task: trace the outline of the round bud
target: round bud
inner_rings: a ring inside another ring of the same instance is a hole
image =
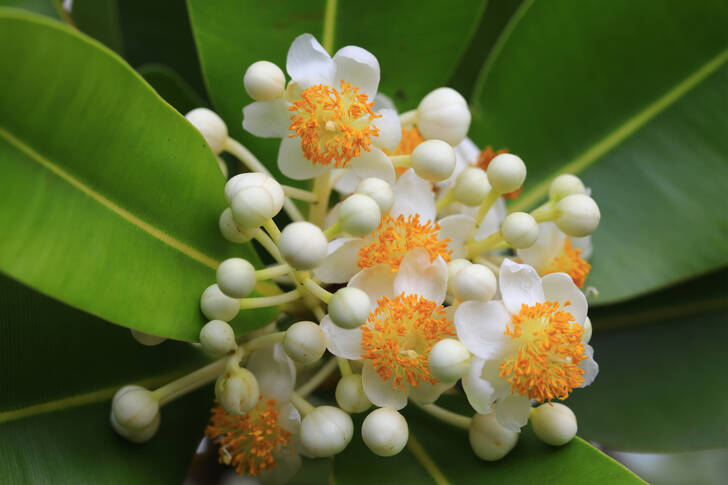
[[[443,382],[455,382],[463,376],[469,370],[470,366],[471,355],[465,346],[458,340],[449,338],[440,341],[435,344],[429,354],[428,359],[429,368],[435,378]]]
[[[576,416],[570,408],[560,403],[545,403],[531,410],[530,418],[534,433],[543,441],[549,445],[558,446],[564,445],[573,439],[577,432],[577,423]]]
[[[371,197],[378,205],[382,214],[388,212],[391,208],[394,202],[394,195],[391,186],[384,180],[372,177],[363,180],[358,184],[355,190],[355,193],[365,195]]]
[[[222,320],[227,322],[233,319],[238,313],[240,309],[240,300],[232,298],[222,293],[217,284],[214,284],[205,289],[201,297],[200,305],[203,315],[210,320]]]
[[[488,302],[494,297],[497,289],[497,280],[492,270],[485,266],[480,264],[472,264],[459,271],[452,282],[453,293],[456,298],[461,301],[473,300],[483,302]]]
[[[583,183],[579,177],[569,174],[563,174],[556,177],[551,183],[549,190],[549,199],[557,202],[568,195],[577,194],[586,194],[586,189]]]
[[[407,443],[409,434],[408,425],[404,417],[397,411],[388,407],[384,407],[375,410],[368,414],[364,420],[362,426],[362,438],[364,442],[371,451],[378,456],[387,457],[396,455],[402,450]]]
[[[519,249],[524,249],[532,246],[538,238],[539,232],[538,222],[529,214],[522,212],[515,212],[508,215],[501,226],[501,232],[504,240],[513,247]]]
[[[319,406],[304,417],[301,423],[300,433],[301,441],[305,450],[313,457],[320,458],[332,456],[344,450],[351,440],[353,433],[353,423],[350,415],[338,408],[330,406]]]
[[[218,377],[215,387],[215,397],[228,414],[239,415],[243,415],[255,407],[259,399],[260,393],[257,380],[253,374],[248,370],[244,368],[237,368],[234,373],[225,372]]]
[[[285,77],[283,71],[276,65],[268,61],[257,61],[248,67],[244,75],[244,86],[247,93],[256,101],[266,101],[271,100],[280,96],[284,93],[285,87]]]
[[[249,186],[243,188],[236,193],[232,200],[231,207],[233,218],[240,225],[245,228],[257,228],[277,214],[274,202],[268,191],[262,187],[256,186]]]
[[[201,133],[211,150],[215,155],[220,154],[223,150],[228,137],[228,130],[223,120],[214,112],[206,108],[196,108],[184,115],[190,123]]]
[[[241,190],[246,187],[261,187],[267,191],[273,200],[274,206],[274,213],[277,214],[283,207],[285,196],[283,189],[279,183],[271,176],[265,173],[255,172],[250,172],[236,175],[227,182],[224,189],[226,198],[228,203],[232,203],[234,196]]]
[[[130,430],[119,425],[112,410],[110,414],[110,422],[114,430],[120,435],[130,441],[136,443],[143,443],[148,441],[157,433],[161,420],[160,413],[157,413],[154,419],[150,424],[143,428],[135,430]]]
[[[459,144],[466,137],[471,121],[471,113],[464,98],[454,88],[442,87],[431,92],[424,97],[417,108],[417,128],[425,139],[437,139],[444,140],[452,146]]]
[[[285,227],[281,234],[279,241],[279,246],[281,254],[284,260],[294,268],[300,270],[305,270],[312,269],[321,264],[327,256],[327,252],[328,242],[326,237],[318,226],[308,222],[294,222]]]
[[[135,431],[144,429],[153,423],[159,413],[159,403],[150,390],[135,385],[129,385],[123,387],[117,391],[112,401],[112,414],[114,419],[118,426],[127,430]]]
[[[362,194],[353,194],[344,200],[339,207],[339,220],[342,230],[353,236],[358,237],[366,235],[372,232],[379,226],[381,219],[381,211],[379,205],[372,197]]]
[[[226,208],[222,213],[219,219],[219,227],[222,234],[225,239],[231,242],[238,243],[242,243],[249,242],[254,236],[258,229],[259,228],[242,228],[237,224],[233,218],[231,208]]]
[[[449,144],[441,140],[436,139],[432,139],[420,143],[413,151],[411,155],[412,159],[412,166],[416,174],[423,179],[436,182],[445,180],[451,176],[456,162],[454,149]]]
[[[166,340],[166,338],[148,334],[131,328],[131,333],[134,339],[138,341],[141,344],[147,346],[154,346],[160,344]]]
[[[229,352],[237,348],[234,331],[228,323],[221,320],[212,320],[204,325],[199,336],[200,343],[204,351],[211,356],[220,356]]]
[[[255,268],[246,260],[241,258],[230,258],[221,262],[217,270],[217,280],[218,286],[223,293],[234,298],[244,298],[250,294],[255,286],[256,280]]]
[[[507,453],[511,451],[516,444],[518,439],[518,433],[501,426],[496,419],[496,413],[484,414],[476,414],[472,419],[469,431],[469,440],[474,453],[480,458],[486,461],[495,461],[504,457]]]
[[[585,319],[583,326],[582,342],[586,344],[588,344],[591,338],[592,334],[592,324],[588,315]]]
[[[555,222],[560,229],[569,236],[576,237],[583,237],[591,234],[598,226],[600,219],[600,211],[595,201],[589,196],[582,194],[573,194],[565,197],[558,202],[556,206],[557,216]]]
[[[319,360],[323,355],[326,348],[326,342],[324,333],[318,324],[308,321],[300,321],[292,325],[286,332],[283,342],[283,346],[288,356],[297,363],[304,364],[308,364]]]
[[[336,401],[340,408],[349,413],[360,413],[365,411],[370,408],[372,404],[366,395],[363,388],[362,379],[361,374],[351,374],[341,378],[336,387],[335,393]]]
[[[508,153],[503,153],[493,158],[489,164],[487,170],[487,177],[492,187],[499,193],[507,193],[512,192],[520,188],[524,181],[526,176],[526,167],[523,161],[518,156]]]
[[[469,260],[462,258],[459,258],[452,260],[447,263],[448,275],[448,286],[447,290],[449,294],[454,294],[454,290],[453,285],[456,275],[463,269],[468,266],[472,264]]]
[[[333,322],[338,326],[345,329],[353,329],[358,327],[365,323],[368,319],[370,311],[370,301],[368,295],[363,291],[357,288],[351,287],[344,287],[336,291],[329,302],[328,307],[329,316]]]
[[[454,190],[455,199],[468,206],[477,206],[481,204],[491,189],[491,186],[485,171],[476,167],[468,167],[461,172],[456,179]]]

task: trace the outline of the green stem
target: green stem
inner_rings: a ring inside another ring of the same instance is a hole
[[[395,168],[408,168],[412,166],[412,159],[411,155],[395,155],[389,157],[392,163]]]
[[[294,301],[295,301],[301,298],[300,292],[296,289],[295,289],[288,292],[272,296],[247,298],[240,299],[240,309],[246,309],[261,308],[280,305]]]
[[[255,273],[257,281],[262,281],[270,279],[289,273],[293,269],[287,264],[280,264],[272,266],[256,271]]]
[[[337,367],[337,358],[330,358],[306,383],[302,385],[294,392],[301,397],[304,398],[316,389]]]
[[[261,229],[259,229],[254,237],[266,250],[273,258],[281,264],[286,264],[281,256],[280,251],[278,247],[274,241]]]
[[[329,240],[333,239],[337,234],[341,232],[341,225],[340,221],[337,221],[337,222],[330,226],[330,227],[323,231],[325,236]]]
[[[530,214],[537,222],[541,222],[552,221],[557,218],[557,213],[556,209],[552,203],[546,203],[530,213]]]
[[[438,213],[456,201],[454,189],[450,187],[443,195],[443,196],[438,199],[436,203],[436,212]]]
[[[476,257],[486,251],[490,250],[498,244],[503,241],[502,231],[497,232],[492,234],[483,240],[467,243],[468,254],[471,259]]]
[[[293,392],[290,397],[291,402],[298,410],[304,417],[314,410],[315,408],[302,397],[295,392]]]
[[[334,294],[326,290],[319,285],[312,279],[309,276],[302,281],[303,286],[311,293],[318,298],[324,302],[328,304]]]
[[[294,187],[286,185],[281,185],[282,188],[285,194],[289,197],[301,200],[308,202],[317,202],[317,196],[312,192]]]
[[[336,357],[336,361],[340,370],[341,375],[345,377],[346,376],[351,375],[353,372],[349,363],[348,359],[340,357]]]
[[[488,194],[485,198],[478,211],[475,218],[476,232],[478,227],[482,222],[488,212],[498,199],[502,195],[491,188],[490,192]]]
[[[159,402],[160,407],[183,395],[201,387],[217,378],[224,370],[229,356],[226,356],[214,362],[191,373],[154,390],[152,393]]]
[[[326,2],[324,18],[324,26],[322,42],[323,46],[329,54],[333,53],[335,26],[337,4],[337,0],[327,0]]]
[[[472,418],[455,413],[434,404],[420,404],[415,401],[411,401],[418,407],[427,413],[436,418],[451,425],[469,431],[472,420]]]
[[[332,187],[330,177],[330,172],[327,172],[315,178],[313,191],[317,198],[317,202],[310,205],[309,214],[309,221],[323,228]]]
[[[246,352],[251,352],[258,349],[283,341],[285,337],[286,332],[281,331],[257,337],[249,341],[242,345],[243,350]]]
[[[425,468],[432,478],[436,485],[450,485],[450,483],[445,476],[444,476],[435,463],[412,433],[410,433],[407,445],[408,449],[421,465]]]
[[[271,219],[269,219],[262,225],[268,233],[272,239],[276,244],[279,242],[281,232],[280,231],[275,222]]]

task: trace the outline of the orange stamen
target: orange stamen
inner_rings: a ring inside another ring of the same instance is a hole
[[[557,257],[552,260],[546,273],[550,273],[561,272],[569,274],[576,285],[581,289],[583,286],[592,266],[580,256],[582,250],[578,248],[573,248],[569,236],[565,239],[563,252]]]
[[[480,168],[485,171],[492,160],[494,158],[499,155],[504,153],[508,153],[508,149],[502,149],[495,152],[493,150],[489,145],[486,148],[482,150],[476,162],[473,166]],[[502,196],[507,199],[514,199],[518,197],[522,191],[522,187],[510,193],[503,194]]]

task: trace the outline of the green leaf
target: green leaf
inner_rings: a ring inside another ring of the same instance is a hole
[[[74,0],[72,6],[72,18],[75,25],[78,29],[101,42],[116,52],[123,56],[123,45],[117,0]]]
[[[16,10],[0,10],[0,69],[9,75],[0,76],[0,187],[4,202],[0,207],[0,227],[5,228],[0,243],[0,269],[38,290],[112,322],[154,334],[184,340],[196,340],[203,321],[198,304],[203,289],[215,281],[215,268],[220,260],[235,255],[258,262],[252,245],[234,246],[222,239],[216,222],[225,205],[223,193],[224,180],[215,159],[200,134],[113,53],[66,26]],[[258,327],[273,319],[270,311],[243,312],[234,323],[238,331]]]
[[[157,92],[160,96],[177,109],[180,113],[184,114],[195,108],[207,106],[205,100],[188,85],[181,76],[166,66],[159,64],[146,64],[136,69],[139,73]]]
[[[475,109],[472,135],[478,143],[508,148],[523,157],[530,169],[524,192],[511,208],[516,211],[531,208],[546,195],[550,178],[562,171],[581,174],[602,209],[602,223],[594,236],[593,273],[587,283],[597,287],[602,295],[598,303],[614,302],[684,280],[728,263],[728,221],[725,217],[723,187],[728,180],[728,140],[724,135],[728,126],[728,112],[724,104],[728,54],[728,4],[712,0],[647,2],[620,0],[610,2],[557,0],[546,2],[526,1],[506,28],[483,69],[471,99]],[[700,25],[686,34],[686,25]]]
[[[7,7],[18,8],[60,20],[61,18],[61,8],[59,0],[0,0],[0,7]]]

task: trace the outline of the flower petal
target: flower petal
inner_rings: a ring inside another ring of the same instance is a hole
[[[394,285],[395,273],[393,273],[388,265],[378,265],[364,269],[352,277],[347,286],[354,287],[362,290],[369,295],[371,312],[378,307],[377,301],[384,296],[391,298],[394,296]]]
[[[542,277],[542,285],[545,300],[560,303],[562,309],[572,314],[576,323],[583,326],[587,313],[588,304],[584,295],[574,283],[571,277],[564,273],[552,273]]]
[[[286,69],[292,79],[304,89],[317,84],[331,85],[335,69],[335,65],[327,52],[315,38],[310,34],[306,33],[298,36],[292,43],[287,55],[286,65]]]
[[[518,256],[525,263],[532,266],[541,274],[545,274],[554,258],[558,257],[563,250],[566,236],[553,222],[544,222],[539,224],[539,235],[536,241],[531,247],[524,249],[518,249],[516,252]]]
[[[252,372],[256,377],[262,395],[275,399],[280,402],[284,402],[288,401],[294,388],[296,376],[296,370],[295,365],[285,352],[281,343],[259,349],[253,352],[248,359],[246,363],[246,368]]]
[[[494,386],[487,380],[483,379],[481,376],[485,360],[478,357],[474,356],[471,359],[471,365],[469,370],[462,378],[462,385],[468,400],[475,411],[480,414],[488,414],[493,411],[492,405],[496,398],[496,394]]]
[[[375,113],[381,116],[372,122],[379,130],[379,135],[372,140],[381,147],[389,150],[393,150],[399,145],[402,135],[401,124],[397,112],[392,109],[381,109]]]
[[[322,264],[314,270],[314,274],[322,281],[326,283],[345,283],[360,270],[358,264],[358,251],[367,244],[363,238],[338,238],[328,243],[328,255]]]
[[[300,428],[301,418],[300,413],[291,402],[286,402],[279,405],[279,411],[278,424],[285,430],[296,435]]]
[[[428,382],[421,382],[416,386],[412,386],[410,390],[409,397],[420,404],[430,404],[435,402],[439,398],[441,394],[455,385],[454,381],[450,383],[439,382],[432,384]]]
[[[338,88],[341,79],[359,88],[359,92],[367,94],[371,103],[376,94],[380,78],[380,66],[375,56],[368,51],[360,47],[354,46],[345,46],[337,51],[332,59],[335,66],[334,85]]]
[[[466,257],[467,251],[465,247],[465,243],[471,236],[475,229],[475,222],[473,218],[467,215],[458,214],[441,218],[438,222],[441,228],[438,235],[439,239],[442,240],[449,238],[448,247],[452,252],[451,259],[461,258]]]
[[[386,181],[390,184],[394,184],[396,177],[395,171],[391,161],[381,150],[375,147],[371,147],[370,151],[366,151],[351,160],[347,165],[355,174],[359,181],[371,177],[379,178]]]
[[[421,223],[435,220],[435,200],[432,188],[431,183],[417,176],[413,169],[409,169],[399,177],[394,187],[394,204],[389,214],[394,218],[402,214],[406,217],[410,215],[419,214]]]
[[[284,175],[296,180],[304,180],[313,178],[327,171],[331,167],[320,164],[313,164],[310,160],[306,159],[300,145],[301,141],[299,137],[290,138],[286,136],[282,141],[279,150],[277,163],[279,168]]]
[[[271,138],[282,138],[288,135],[288,127],[290,123],[288,107],[289,103],[283,99],[275,99],[268,101],[262,101],[251,103],[243,108],[243,128],[250,133],[258,137]]]
[[[353,193],[360,181],[360,179],[354,171],[347,168],[341,169],[332,169],[332,180],[334,180],[334,189],[342,194],[348,195]]]
[[[320,326],[326,336],[327,348],[334,355],[352,360],[360,360],[362,351],[361,343],[362,337],[362,331],[360,327],[355,329],[344,329],[335,325],[327,314],[321,321]]]
[[[387,96],[383,94],[378,92],[375,97],[374,102],[374,106],[373,108],[375,112],[384,109],[390,109],[396,111],[396,107],[392,99]]]
[[[454,323],[458,337],[470,352],[484,359],[491,359],[496,357],[506,350],[508,344],[512,339],[504,333],[511,319],[510,315],[501,301],[492,300],[486,303],[470,301],[459,304],[454,317]]]
[[[496,402],[496,417],[498,421],[502,426],[515,432],[520,432],[520,429],[527,423],[531,407],[529,398],[518,394],[510,394]]]
[[[387,381],[382,380],[381,376],[374,370],[368,361],[363,367],[362,372],[362,383],[364,391],[369,400],[376,405],[382,407],[390,407],[397,410],[404,408],[407,403],[408,393],[398,387],[394,387],[391,379]]]
[[[533,267],[516,263],[509,259],[505,259],[501,266],[499,276],[499,286],[505,307],[513,314],[519,314],[522,304],[533,305],[544,301],[544,295],[540,277]]]
[[[484,239],[490,235],[500,230],[501,225],[505,219],[506,215],[506,208],[504,198],[499,198],[491,209],[490,209],[481,223],[474,237],[475,241]]]
[[[576,249],[581,249],[580,257],[585,260],[588,260],[591,256],[593,252],[593,248],[591,242],[591,236],[579,237],[581,238],[571,237],[572,247]]]
[[[584,381],[579,387],[581,388],[586,387],[592,383],[595,379],[598,374],[599,370],[599,366],[593,358],[594,353],[594,349],[589,345],[585,343],[585,353],[587,357],[581,361],[579,367],[585,371],[584,376]]]
[[[407,294],[415,294],[440,304],[444,301],[447,289],[447,265],[439,255],[432,263],[428,252],[423,248],[419,247],[411,250],[406,254],[401,263],[397,275],[394,280],[394,294],[398,295],[403,292]]]

